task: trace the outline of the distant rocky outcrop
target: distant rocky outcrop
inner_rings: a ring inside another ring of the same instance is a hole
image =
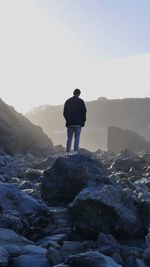
[[[37,126],[32,123],[20,113],[16,112],[14,108],[8,105],[0,99],[0,148],[10,154],[19,153],[25,153],[30,150],[34,153],[35,152],[42,147],[50,146],[49,147],[49,148],[53,148],[53,146],[52,141],[48,137],[43,131],[41,127]]]
[[[125,149],[132,150],[130,151],[136,152],[140,152],[148,150],[150,150],[150,141],[147,140],[143,137],[130,130],[126,130],[116,127],[111,126],[113,127],[108,127],[108,150],[113,152],[117,153]]]
[[[86,103],[87,109],[87,121],[84,129],[81,136],[81,147],[85,147],[93,152],[99,148],[105,150],[107,149],[107,130],[109,126],[113,126],[118,127],[124,129],[128,129],[133,131],[142,136],[148,140],[150,140],[150,98],[139,98],[117,99],[109,99],[101,97],[96,101],[91,101]],[[29,119],[34,123],[41,126],[46,134],[51,137],[55,144],[60,144],[65,145],[66,139],[66,135],[65,122],[63,116],[63,106],[54,106],[46,105],[38,108],[26,114],[27,118]]]

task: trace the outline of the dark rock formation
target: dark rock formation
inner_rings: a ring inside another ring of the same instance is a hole
[[[108,127],[108,140],[107,142],[108,150],[113,152],[118,153],[123,150],[126,149],[130,150],[134,152],[141,152],[146,150],[150,150],[150,141],[147,140],[143,137],[130,130],[126,130],[116,127]]]
[[[101,266],[114,267],[148,267],[150,263],[150,163],[150,157],[148,152],[142,152],[139,155],[127,150],[123,151],[118,154],[105,151],[98,150],[94,153],[82,149],[79,155],[70,157],[63,156],[62,150],[58,149],[57,153],[48,155],[48,157],[29,154],[9,155],[0,149],[0,225],[0,258],[0,266],[21,267],[31,266],[46,267],[97,267]]]
[[[44,199],[49,202],[50,205],[62,205],[69,204],[79,192],[91,182],[96,183],[109,183],[104,175],[106,171],[105,170],[102,164],[95,159],[95,160],[90,157],[81,155],[77,157],[63,158],[58,158],[55,162],[52,168],[45,170],[43,179],[41,181],[41,194]]]
[[[48,137],[42,130],[41,127],[37,126],[33,124],[26,118],[21,114],[15,111],[16,110],[12,107],[5,104],[0,98],[0,148],[1,148],[5,151],[10,154],[21,153],[25,153],[30,149],[34,150],[33,148],[34,146],[43,147],[48,146],[52,149],[53,147],[52,142]]]
[[[12,229],[17,232],[19,233],[23,233],[25,235],[36,236],[36,232],[38,231],[40,236],[41,230],[43,234],[44,229],[48,224],[49,226],[51,221],[51,217],[49,211],[49,210],[45,203],[41,203],[27,194],[18,189],[15,185],[0,183],[0,227],[4,227]]]
[[[121,237],[129,236],[136,237],[140,235],[142,230],[142,226],[138,217],[136,206],[133,201],[132,197],[119,187],[117,188],[111,185],[104,185],[102,188],[93,190],[90,188],[84,190],[77,196],[72,204],[70,204],[70,212],[72,216],[75,229],[88,238],[94,237],[100,232],[109,233],[113,235],[123,236]]]

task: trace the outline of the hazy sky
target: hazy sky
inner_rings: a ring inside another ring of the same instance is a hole
[[[23,112],[27,111],[33,107],[44,104],[62,104],[66,98],[70,97],[74,89],[78,87],[82,90],[82,97],[86,100],[94,100],[101,96],[112,98],[135,97],[150,97],[150,36],[149,32],[150,26],[150,0],[12,0],[0,0],[0,97],[9,104],[13,105],[18,111]]]

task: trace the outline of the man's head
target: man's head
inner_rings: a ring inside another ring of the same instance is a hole
[[[80,96],[81,92],[78,88],[74,90],[73,95],[76,96]]]

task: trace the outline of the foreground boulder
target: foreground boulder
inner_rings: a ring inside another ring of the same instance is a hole
[[[14,230],[19,233],[28,234],[26,233],[33,235],[31,234],[35,232],[33,231],[38,231],[39,233],[44,230],[44,226],[49,225],[50,225],[51,218],[50,220],[49,210],[45,203],[40,203],[40,202],[27,194],[18,189],[15,185],[9,184],[0,183],[0,226],[2,227],[6,227]]]
[[[104,177],[105,173],[105,170],[102,164],[95,159],[85,156],[81,155],[77,157],[64,158],[62,157],[57,159],[54,164],[53,167],[44,171],[44,176],[41,182],[41,194],[44,200],[48,201],[50,205],[65,205],[69,204],[80,191],[90,183],[109,183],[108,178]]]
[[[88,238],[94,238],[100,232],[108,233],[116,236],[127,237],[135,237],[141,235],[142,227],[139,219],[138,214],[135,203],[130,195],[120,187],[115,187],[111,185],[104,185],[103,187],[97,188],[88,188],[79,193],[75,199],[72,204],[69,205],[69,210],[72,217],[73,224],[75,229],[82,234]]]

